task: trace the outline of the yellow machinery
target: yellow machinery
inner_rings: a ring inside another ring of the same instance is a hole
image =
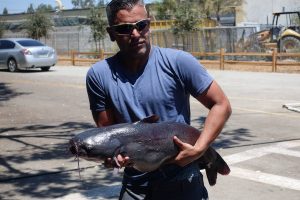
[[[290,53],[295,52],[300,52],[300,12],[279,12],[277,13],[273,13],[273,20],[271,29],[269,30],[262,31],[257,33],[258,39],[265,49],[275,48],[277,47],[280,52],[286,52]]]

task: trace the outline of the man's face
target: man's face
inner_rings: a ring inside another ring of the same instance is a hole
[[[147,12],[144,6],[136,5],[130,10],[120,10],[117,14],[114,22],[114,26],[110,29],[109,28],[109,33],[112,40],[116,40],[121,52],[129,57],[133,58],[138,57],[142,57],[148,54],[150,50],[150,40],[149,33],[150,23],[147,17]],[[133,29],[131,33],[130,32],[125,34],[123,33],[119,34],[118,29],[122,29],[125,27],[120,27],[121,24],[129,24],[129,27],[132,27],[131,24],[137,25]],[[149,22],[149,24],[146,23]]]

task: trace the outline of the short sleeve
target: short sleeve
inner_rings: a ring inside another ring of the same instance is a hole
[[[183,83],[185,88],[193,97],[197,97],[201,94],[209,87],[213,80],[212,76],[206,70],[195,57],[188,53],[183,51],[180,51],[177,55],[176,62],[176,66],[178,75]]]
[[[103,85],[101,83],[100,75],[95,73],[94,69],[92,66],[87,73],[86,80],[86,84],[87,92],[90,104],[90,109],[93,111],[101,111],[105,110],[107,106],[107,102],[105,93],[103,89]]]

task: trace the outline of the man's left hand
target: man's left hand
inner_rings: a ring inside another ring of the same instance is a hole
[[[203,155],[205,151],[197,150],[193,145],[186,143],[182,142],[178,137],[174,136],[173,140],[176,145],[177,145],[179,149],[179,153],[178,154],[174,159],[174,163],[182,167],[187,165],[199,158]]]

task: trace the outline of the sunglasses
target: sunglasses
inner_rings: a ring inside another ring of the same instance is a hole
[[[130,35],[133,31],[135,29],[139,32],[143,31],[147,26],[148,28],[150,24],[150,20],[148,19],[144,19],[134,23],[126,23],[110,26],[110,28],[118,34],[121,35]]]

